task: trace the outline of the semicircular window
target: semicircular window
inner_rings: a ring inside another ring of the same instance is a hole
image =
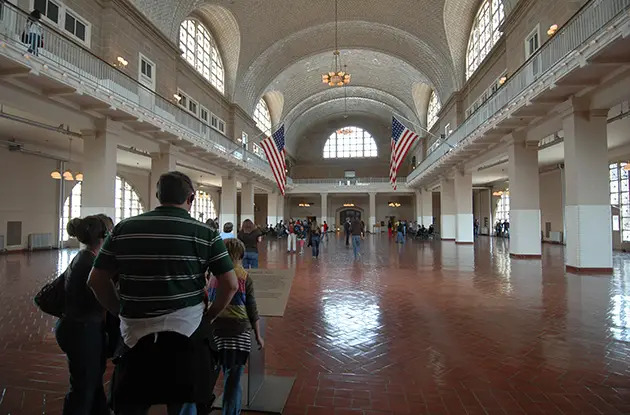
[[[349,126],[337,130],[330,135],[324,146],[323,153],[323,157],[328,159],[341,158],[364,158],[377,157],[377,148],[375,140],[369,132],[361,128],[354,126]]]

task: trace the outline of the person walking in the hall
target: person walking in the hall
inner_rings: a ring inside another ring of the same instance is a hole
[[[349,246],[350,242],[351,228],[351,223],[349,218],[346,218],[346,220],[344,223],[345,242],[346,246]]]
[[[288,236],[288,248],[287,253],[296,252],[297,236],[295,230],[296,225],[292,219],[289,223],[287,230]]]
[[[312,248],[312,252],[313,258],[318,258],[319,256],[321,237],[321,230],[316,221],[312,221],[310,229],[308,233],[308,237],[310,244]]]
[[[364,230],[361,222],[358,217],[355,217],[351,224],[351,229],[353,250],[355,262],[359,258],[360,254],[360,248],[361,240],[364,234]]]
[[[203,315],[212,322],[231,301],[240,285],[224,243],[216,231],[191,217],[189,213],[195,198],[195,189],[189,177],[179,172],[169,172],[161,176],[157,184],[157,197],[161,205],[152,211],[121,221],[103,244],[87,282],[100,302],[112,314],[120,316],[122,341],[114,357],[116,364],[112,380],[112,403],[116,415],[146,414],[152,405],[167,405],[169,414],[181,414],[180,410],[185,403],[207,405],[212,395],[214,372],[214,363],[209,344],[208,333],[200,328]],[[215,299],[208,308],[205,303],[206,272],[212,273],[217,279]],[[117,275],[119,279],[118,292],[112,281]]]

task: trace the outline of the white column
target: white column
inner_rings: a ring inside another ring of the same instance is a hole
[[[539,199],[539,185],[538,146],[527,146],[524,134],[513,134],[512,142],[508,150],[509,162],[508,171],[509,175],[510,221],[510,255],[516,257],[541,258],[541,215]]]
[[[278,215],[278,194],[274,192],[267,195],[268,203],[268,207],[267,209],[268,213],[267,220],[267,224],[275,227],[275,225],[279,222]]]
[[[415,206],[416,220],[420,226],[421,223],[422,225],[422,199],[423,195],[421,191],[422,190],[416,190],[415,192],[414,190]]]
[[[237,182],[235,178],[231,177],[222,177],[221,203],[220,220],[219,228],[222,229],[224,224],[230,222],[234,224],[235,229],[238,229],[238,224],[236,224],[237,216]]]
[[[370,232],[374,232],[374,227],[376,224],[376,197],[377,193],[373,192],[369,193],[369,217],[368,224],[369,222],[369,227],[368,231]]]
[[[328,194],[326,193],[322,193],[321,196],[321,216],[318,222],[321,226],[324,222],[324,221],[328,221],[327,217],[328,205]]]
[[[176,170],[177,150],[171,144],[160,144],[160,151],[155,153],[151,153],[151,168],[150,183],[149,206],[151,210],[160,205],[156,195],[157,191],[157,183],[161,175]]]
[[[84,177],[82,185],[81,216],[86,216],[103,213],[115,220],[115,187],[117,171],[117,145],[121,131],[121,125],[107,119],[97,123],[97,129],[88,131],[82,131],[83,139],[83,170]]]
[[[607,110],[581,110],[574,107],[563,120],[566,177],[566,206],[565,210],[566,228],[566,268],[571,271],[595,271],[612,272],[612,243],[611,210],[609,196],[609,184],[607,136]]]
[[[243,184],[241,190],[241,221],[245,221],[247,218],[254,222],[254,183],[248,182]],[[240,226],[235,226],[235,227],[240,229]]]
[[[285,224],[287,221],[285,217],[285,196],[284,196],[280,194],[277,197],[278,203],[277,201],[278,213],[278,219],[277,217],[278,222],[282,220]]]
[[[455,203],[455,193],[454,182],[452,179],[442,178],[440,186],[441,188],[440,192],[441,204],[441,224],[440,235],[442,240],[456,240]]]
[[[472,174],[456,171],[454,177],[455,209],[456,207],[456,244],[472,244],[474,241],[474,229],[473,225],[474,217],[473,213],[472,188]]]
[[[422,189],[422,224],[427,228],[433,224],[433,196],[432,191],[426,189]]]

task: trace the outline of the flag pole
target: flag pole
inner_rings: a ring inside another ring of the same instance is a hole
[[[446,137],[439,136],[435,134],[434,134],[427,129],[407,118],[399,114],[395,113],[394,112],[394,116],[398,117],[404,120],[409,122],[413,125],[417,127],[421,130],[429,135],[434,137],[438,140],[441,140],[442,142],[447,144],[451,149],[455,149],[455,146],[454,146],[449,143],[448,142]]]

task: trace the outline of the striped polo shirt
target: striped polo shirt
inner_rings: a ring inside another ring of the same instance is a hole
[[[125,318],[148,318],[165,315],[185,308],[200,304],[204,301],[206,281],[205,275],[208,270],[216,276],[232,270],[233,264],[218,233],[206,225],[194,219],[183,209],[175,207],[161,206],[152,211],[124,220],[115,226],[110,236],[106,239],[94,264],[94,268],[103,269],[119,274],[120,315]]]

